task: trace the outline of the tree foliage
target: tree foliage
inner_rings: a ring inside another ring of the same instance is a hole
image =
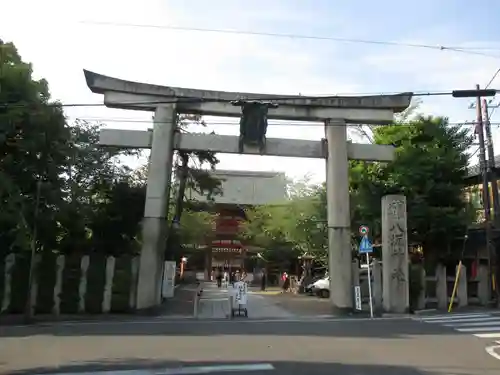
[[[138,150],[127,151],[116,148],[103,148],[98,146],[100,124],[78,121],[70,125],[66,122],[61,104],[51,101],[47,81],[33,79],[31,65],[22,61],[14,45],[0,41],[0,248],[2,253],[28,251],[36,228],[36,251],[64,253],[136,254],[140,249],[141,237],[140,233],[145,201],[147,166],[138,171],[133,171],[121,162],[123,155],[138,154]],[[215,155],[208,153],[189,154],[194,164],[189,172],[190,176],[189,185],[201,191],[214,192],[219,184],[205,172],[199,172],[199,167],[209,165],[213,168],[217,162]],[[181,220],[181,235],[183,239],[197,239],[208,230],[210,219],[208,214],[190,211]],[[199,117],[179,117],[180,130],[185,129],[187,122],[199,121]],[[37,220],[35,213],[38,207]]]
[[[369,225],[375,241],[379,241],[381,234],[381,198],[387,194],[404,194],[407,199],[409,243],[421,245],[429,256],[442,256],[448,252],[451,241],[458,236],[462,236],[469,219],[463,194],[468,157],[467,150],[472,141],[466,129],[449,124],[446,118],[417,116],[411,120],[387,126],[381,126],[373,129],[373,141],[378,144],[395,145],[396,160],[389,163],[369,163],[350,160],[349,177],[353,244],[358,241],[357,230],[360,225]],[[271,251],[282,242],[297,253],[313,253],[322,260],[326,260],[326,231],[320,225],[326,223],[326,197],[325,186],[302,186],[284,205],[259,207],[250,211],[248,215],[249,220],[244,229],[245,237],[254,241]]]
[[[446,118],[420,116],[407,123],[377,128],[374,134],[374,139],[377,144],[393,144],[396,148],[396,161],[387,164],[375,163],[368,165],[352,161],[351,176],[351,198],[354,204],[353,221],[355,225],[369,222],[375,230],[375,235],[381,234],[381,197],[387,194],[401,193],[407,197],[408,225],[409,242],[421,245],[428,254],[445,254],[451,241],[455,238],[463,235],[468,219],[464,194],[467,163],[469,158],[467,151],[472,142],[467,130],[459,126],[451,126]]]
[[[305,181],[300,181],[290,186],[290,199],[283,204],[255,207],[246,211],[247,219],[242,228],[242,234],[245,240],[253,243],[263,248],[262,256],[266,259],[275,261],[279,258],[291,257],[296,258],[306,253],[316,255],[320,260],[324,260],[325,248],[325,227],[326,215],[324,203],[326,197],[321,186],[312,185]]]
[[[52,208],[60,205],[64,197],[64,183],[63,174],[67,163],[69,130],[66,123],[61,106],[56,103],[50,103],[50,96],[46,80],[33,80],[31,65],[22,61],[13,44],[0,42],[0,124],[0,224],[0,244],[3,249],[20,250],[28,249],[34,226],[33,221],[37,187],[40,180],[40,216],[45,219],[39,223],[42,228],[39,235],[46,241],[51,242],[47,234],[56,229],[57,211]]]

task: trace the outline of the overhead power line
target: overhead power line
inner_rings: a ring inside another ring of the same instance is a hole
[[[265,95],[261,97],[254,97],[248,98],[248,100],[265,101],[273,101],[295,99],[307,99],[311,100],[318,99],[335,99],[339,97],[353,97],[362,96],[385,95],[393,95],[404,94],[405,91],[399,92],[389,92],[373,93],[369,94],[365,93],[351,93],[343,95],[338,94],[334,95],[314,96],[301,96],[293,95],[273,96]],[[210,99],[194,97],[182,97],[162,100],[127,102],[121,103],[125,105],[138,105],[161,104],[188,103],[192,103],[229,102],[229,100],[214,99]],[[437,96],[467,97],[473,90],[454,90],[450,91],[440,91],[416,92],[406,91],[406,93],[412,93],[412,97]],[[55,102],[46,104],[46,106],[61,107],[102,107],[107,105],[104,103],[63,103]],[[32,104],[19,102],[13,103],[5,102],[0,104],[0,108],[29,108],[35,106]],[[494,89],[484,90],[483,96],[492,96],[500,90]]]
[[[495,55],[482,52],[479,52],[482,48],[436,45],[413,43],[396,42],[379,40],[360,39],[329,36],[324,36],[297,34],[267,32],[244,30],[207,28],[166,25],[140,24],[93,21],[82,21],[81,23],[90,25],[103,26],[122,27],[145,28],[195,32],[217,33],[269,37],[295,39],[318,40],[344,43],[367,44],[426,49],[445,51],[446,50],[456,52],[496,58],[500,58],[500,55]],[[488,50],[496,50],[498,49],[490,48]]]
[[[500,72],[500,68],[496,70],[496,71],[485,87],[485,89],[488,89],[494,81]]]
[[[73,120],[92,121],[106,123],[134,123],[153,124],[155,120],[144,120],[129,118],[131,119],[123,118],[114,118],[92,117],[80,117],[76,116],[71,118],[75,119]],[[268,121],[268,126],[283,126],[306,127],[324,127],[325,125],[319,122],[293,121],[285,123],[273,121]],[[226,122],[212,121],[203,121],[203,124],[207,126],[239,126],[239,121],[230,121]],[[448,125],[455,126],[476,126],[476,124],[472,122],[448,122]],[[186,125],[202,125],[201,123],[194,121],[186,121]],[[405,122],[397,122],[397,124],[412,124],[410,120]],[[493,126],[500,126],[500,122],[490,124]],[[344,126],[342,125],[337,125],[331,122],[331,126]],[[349,124],[346,126],[358,126],[355,124]],[[155,122],[159,124],[164,122]]]

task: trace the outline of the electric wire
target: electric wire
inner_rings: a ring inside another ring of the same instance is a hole
[[[140,124],[167,123],[165,122],[151,120],[147,120],[120,118],[90,117],[85,117],[75,116],[70,118],[74,120],[78,120],[91,122],[110,123],[136,123]],[[269,120],[268,122],[268,126],[314,127],[324,127],[325,123],[315,122],[300,121],[280,122]],[[200,122],[192,120],[184,120],[183,122],[187,125],[212,126],[239,126],[239,121],[205,121]],[[447,124],[451,126],[476,126],[476,123],[472,122],[448,122]],[[393,122],[398,125],[407,125],[412,123],[412,120],[400,122],[396,120]],[[330,123],[329,126],[344,126],[344,124]],[[491,123],[492,126],[500,126],[500,122]],[[346,126],[358,126],[358,124],[346,124]]]
[[[386,41],[328,36],[310,35],[284,33],[266,32],[247,30],[209,28],[168,25],[138,24],[130,23],[109,22],[97,21],[81,21],[82,24],[101,26],[144,28],[169,30],[178,31],[229,34],[268,37],[311,40],[326,41],[342,43],[366,44],[416,48],[444,51],[450,51],[496,58],[500,58],[500,55],[494,55],[482,52],[478,52],[484,47],[465,47],[437,45]],[[487,49],[491,51],[497,50],[494,48]]]
[[[286,96],[264,95],[262,97],[254,96],[247,98],[240,98],[252,101],[269,101],[294,100],[302,99],[305,100],[324,100],[351,97],[387,95],[412,95],[413,97],[434,96],[452,96],[453,91],[415,92],[408,91],[406,92],[383,92],[369,95],[365,94],[353,93],[346,95],[305,96],[290,95]],[[233,100],[216,98],[212,99],[193,97],[173,97],[165,100],[137,101],[121,102],[120,105],[125,106],[131,106],[167,104],[200,103],[227,103],[239,98],[236,97]],[[53,102],[51,103],[45,103],[44,106],[69,108],[70,107],[104,107],[108,105],[104,103],[69,103]],[[18,102],[14,103],[4,102],[0,104],[0,109],[34,107],[41,104],[21,103]],[[500,91],[496,88],[495,91]]]

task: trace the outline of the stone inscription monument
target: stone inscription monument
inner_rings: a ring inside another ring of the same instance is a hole
[[[406,197],[402,195],[387,195],[382,198],[382,249],[383,271],[383,307],[385,311],[397,313],[407,313],[409,310],[409,285],[407,223]]]

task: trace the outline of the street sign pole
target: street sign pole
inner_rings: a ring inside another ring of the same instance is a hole
[[[359,246],[359,254],[366,254],[366,259],[367,273],[368,281],[369,297],[370,315],[371,319],[373,319],[373,303],[372,296],[371,275],[370,262],[370,258],[369,254],[373,252],[373,246],[368,238],[368,227],[362,225],[359,230],[360,234],[362,235],[362,239]]]
[[[368,286],[369,292],[369,296],[370,316],[372,320],[373,318],[373,309],[372,292],[371,279],[370,260],[369,254],[367,251],[366,256],[367,268]]]

